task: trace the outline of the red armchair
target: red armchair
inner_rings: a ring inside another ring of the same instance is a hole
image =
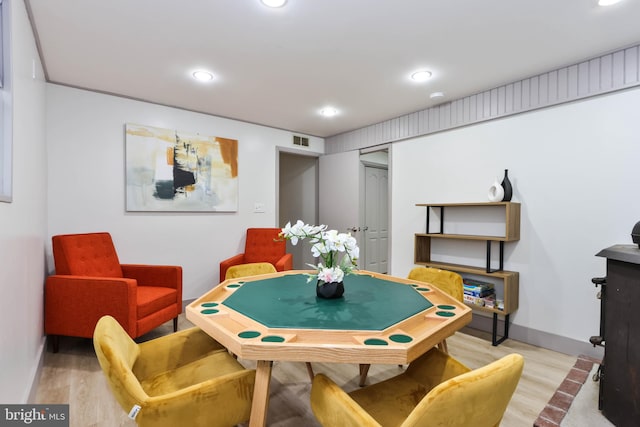
[[[293,259],[292,254],[286,253],[286,241],[279,238],[280,228],[248,228],[246,234],[246,240],[244,253],[239,254],[220,262],[220,282],[225,280],[227,269],[232,266],[241,264],[261,262],[266,262],[270,263],[279,271],[291,270],[293,267]]]
[[[97,233],[52,236],[53,255],[55,264],[55,274],[48,277],[45,284],[45,333],[52,338],[54,352],[58,351],[59,335],[92,338],[96,322],[103,316],[112,315],[132,338],[136,338],[172,319],[174,332],[177,331],[177,319],[182,310],[182,268],[178,266],[161,266],[120,264],[110,233]]]

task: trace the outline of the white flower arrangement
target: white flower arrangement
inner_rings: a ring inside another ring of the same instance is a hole
[[[317,279],[326,283],[343,281],[344,275],[350,273],[357,268],[357,262],[359,255],[359,250],[356,239],[349,233],[339,233],[335,230],[328,230],[326,225],[313,226],[298,220],[293,226],[289,221],[279,234],[295,246],[300,240],[308,239],[312,245],[311,250],[313,256],[323,261],[316,265],[308,264],[317,270]],[[314,276],[309,276],[310,282]]]

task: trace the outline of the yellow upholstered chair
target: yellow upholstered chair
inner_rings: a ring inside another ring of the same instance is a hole
[[[122,408],[141,426],[165,427],[186,426],[232,426],[249,419],[256,371],[246,369],[230,356],[225,348],[198,328],[192,328],[139,344],[133,341],[113,317],[105,316],[98,321],[94,333],[94,346],[99,362],[114,396]]]
[[[276,268],[270,263],[264,262],[258,262],[256,263],[240,264],[229,267],[226,271],[225,279],[233,279],[243,277],[266,274],[273,273],[277,272]]]
[[[430,284],[445,292],[460,302],[464,302],[463,296],[464,290],[462,277],[457,273],[450,271],[427,267],[416,267],[409,272],[408,279],[429,283]],[[445,352],[448,352],[446,340],[444,340],[437,346]]]
[[[459,301],[463,303],[463,279],[459,274],[451,271],[428,267],[416,267],[411,270],[408,275],[408,279],[431,283],[443,291],[447,293]]]
[[[443,426],[468,427],[498,427],[523,371],[524,359],[520,354],[510,354],[490,364],[475,370],[470,370],[462,364],[437,348],[433,349],[413,362],[402,374],[374,385],[359,389],[348,394],[322,373],[315,376],[311,392],[311,409],[323,427],[365,427],[372,426],[424,427]]]

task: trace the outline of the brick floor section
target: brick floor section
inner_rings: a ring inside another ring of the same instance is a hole
[[[571,405],[575,397],[588,377],[593,365],[601,361],[588,356],[580,355],[576,362],[536,420],[533,425],[535,427],[559,427]]]

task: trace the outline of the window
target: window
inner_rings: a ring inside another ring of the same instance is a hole
[[[10,37],[10,24],[9,26],[10,14],[8,8],[8,2],[4,2],[0,0],[0,202],[12,202],[12,142],[11,119],[11,87],[9,67],[10,61],[10,47],[9,43]]]

